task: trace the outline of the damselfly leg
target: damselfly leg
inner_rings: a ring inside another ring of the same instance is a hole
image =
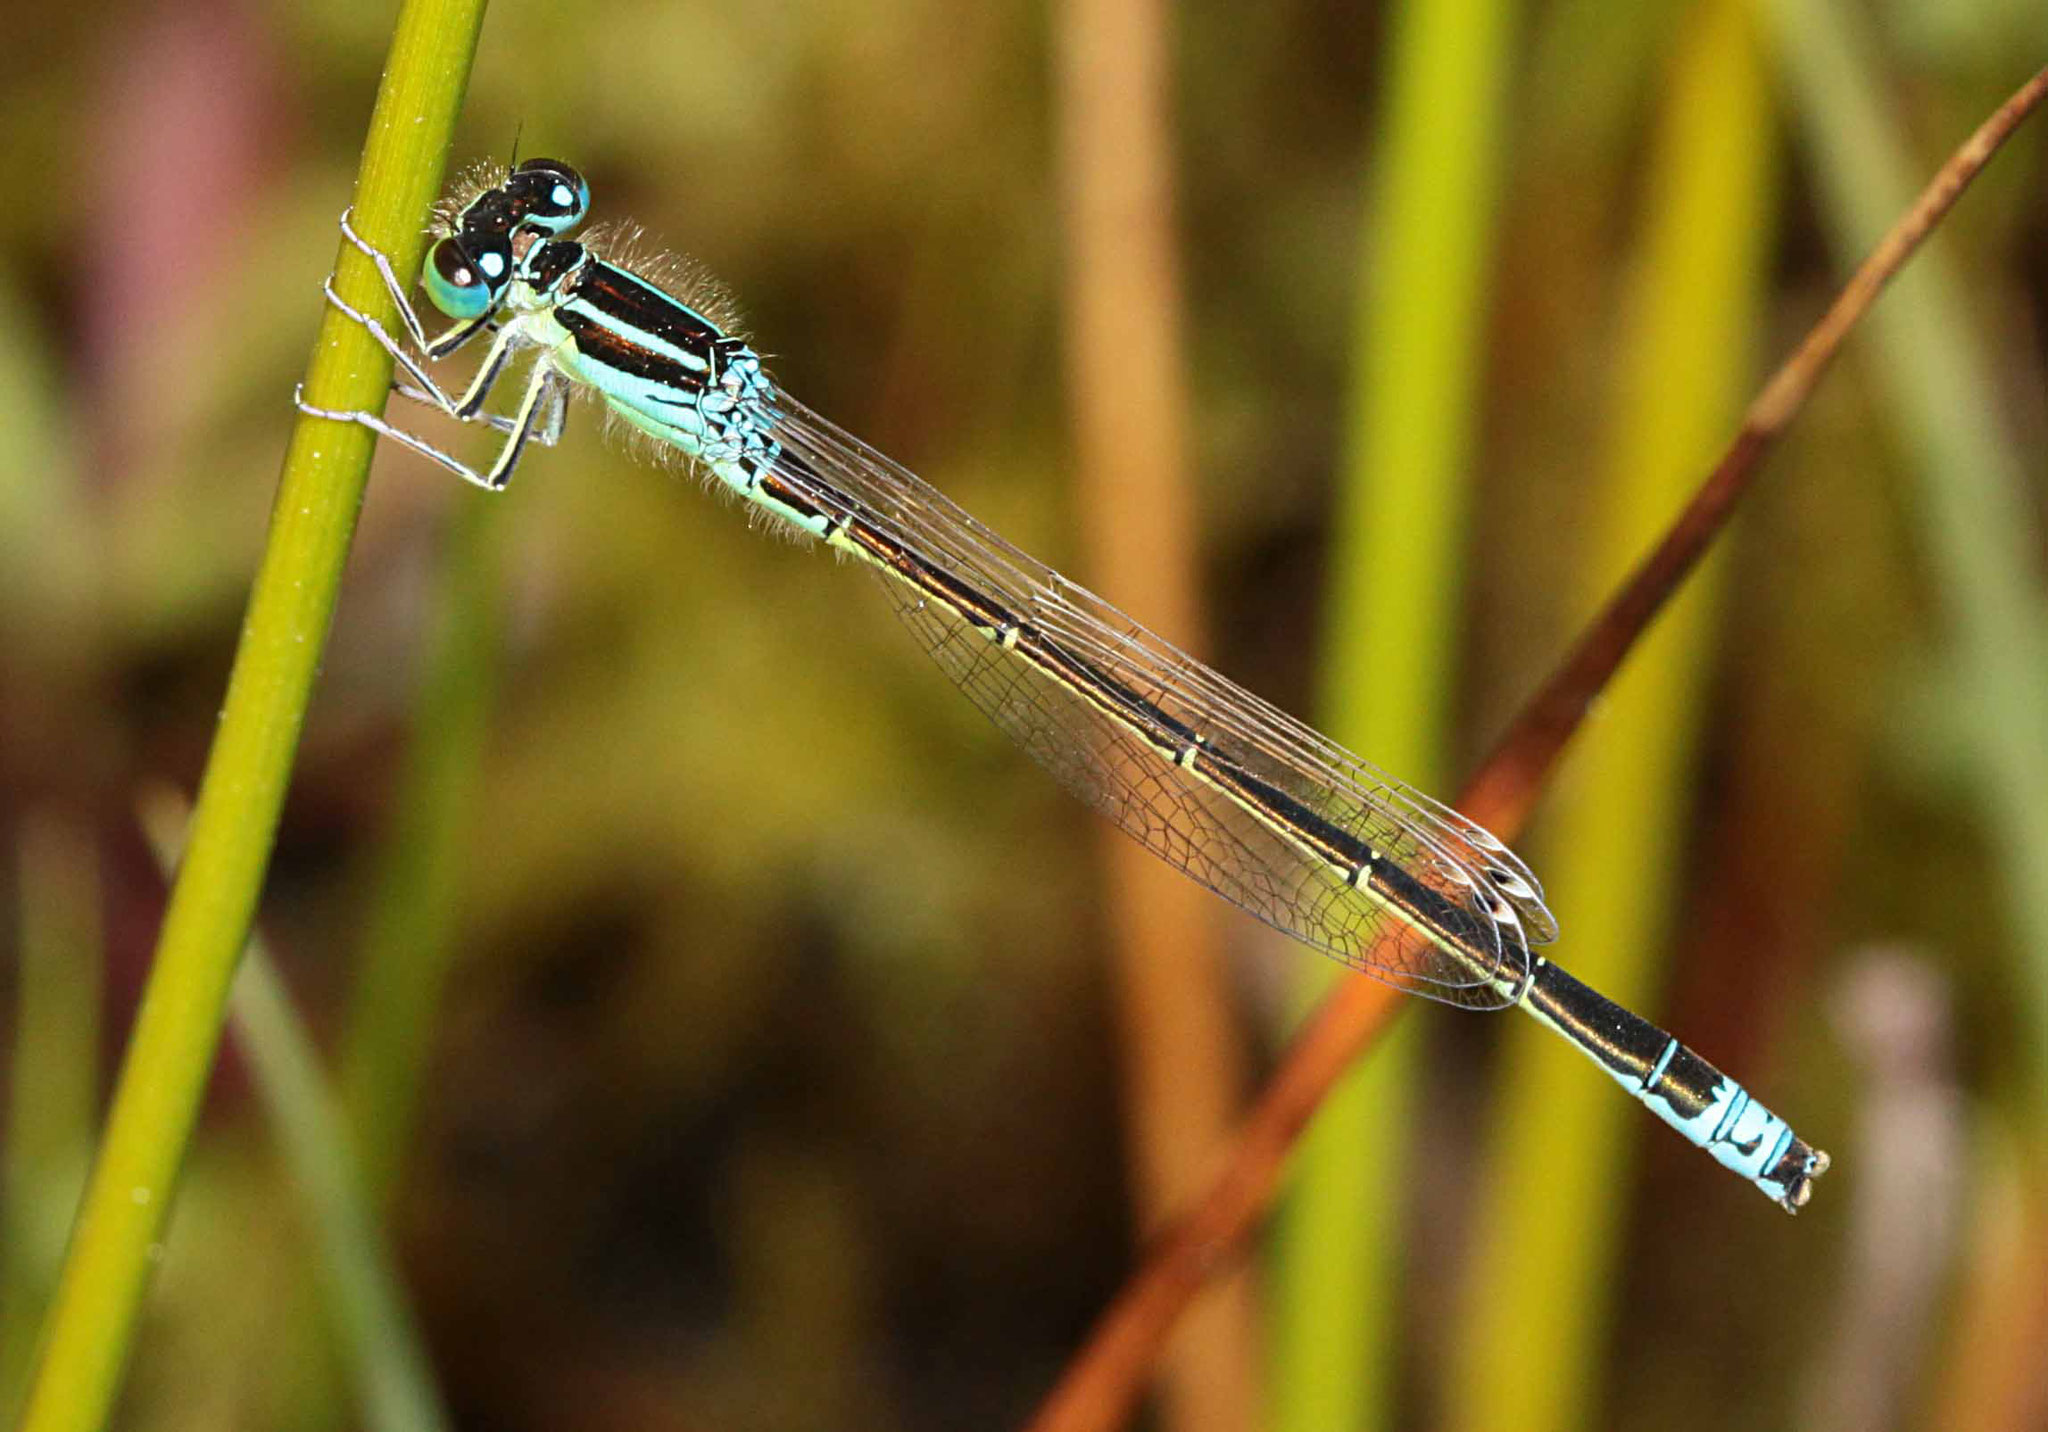
[[[415,355],[378,321],[339,298],[330,279],[323,284],[323,295],[337,310],[366,330],[414,382],[394,381],[394,392],[464,422],[476,422],[508,436],[492,463],[481,471],[379,415],[361,410],[332,410],[312,406],[295,392],[295,405],[308,415],[358,424],[431,460],[474,485],[493,491],[504,489],[528,441],[554,446],[565,424],[569,382],[544,358],[537,360],[512,417],[484,412],[484,405],[507,368],[518,343],[515,333],[500,328],[478,371],[459,398],[451,397],[435,380],[425,364],[450,357],[483,331],[496,328],[493,308],[472,319],[456,323],[438,337],[429,338],[388,257],[361,237],[345,211],[339,224],[344,237],[373,262],[419,354]]]

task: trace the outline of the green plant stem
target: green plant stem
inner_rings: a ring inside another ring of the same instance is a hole
[[[1621,374],[1602,470],[1601,529],[1580,565],[1589,610],[1684,500],[1704,459],[1740,408],[1765,270],[1773,180],[1769,98],[1746,0],[1708,0],[1685,17],[1651,164],[1644,233],[1627,291]],[[1552,1034],[1517,1019],[1502,1054],[1501,1093],[1478,1177],[1460,1339],[1447,1364],[1461,1370],[1446,1386],[1443,1425],[1458,1432],[1505,1427],[1542,1432],[1599,1424],[1598,1349],[1613,1316],[1628,1146],[1660,1134]],[[1710,561],[1660,619],[1604,694],[1598,734],[1570,757],[1556,785],[1547,887],[1571,934],[1561,952],[1573,970],[1620,1003],[1655,1013],[1658,955],[1684,871],[1680,850],[1716,619],[1718,575]],[[1517,1329],[1513,1368],[1491,1353],[1500,1327]]]
[[[101,880],[98,858],[86,828],[61,814],[38,810],[24,820],[20,838],[19,933],[5,1144],[0,1159],[4,1180],[0,1220],[0,1418],[10,1422],[22,1408],[32,1366],[37,1324],[62,1256],[65,1228],[84,1182],[97,1115],[101,1008],[104,991],[104,935],[101,923]]]
[[[1326,731],[1427,790],[1442,776],[1462,601],[1462,566],[1492,260],[1508,65],[1521,8],[1512,0],[1410,1],[1394,26],[1387,108],[1367,213],[1348,450],[1333,539],[1321,707]],[[1413,1105],[1424,1027],[1411,1021],[1344,1079],[1305,1133],[1274,1247],[1272,1423],[1277,1432],[1393,1426],[1392,1381]],[[1305,996],[1318,1000],[1342,974],[1335,966],[1304,961]]]
[[[329,629],[374,442],[363,428],[300,417],[288,445],[271,524],[193,823],[99,1154],[73,1234],[23,1427],[24,1432],[90,1432],[103,1426],[119,1387],[159,1239],[220,1037],[229,985],[252,924],[300,732]],[[356,185],[355,212],[358,229],[406,271],[419,262],[424,217],[439,186],[481,24],[483,0],[405,0],[398,22]],[[382,409],[391,363],[368,333],[327,310],[304,385],[308,400],[324,407]],[[390,303],[369,261],[343,245],[335,282],[348,301],[390,319]]]
[[[494,678],[500,634],[500,509],[488,502],[464,501],[452,519],[436,610],[438,618],[399,787],[396,818],[383,855],[384,867],[362,951],[336,1077],[367,1196],[378,1206],[386,1204],[401,1174],[436,1012],[454,954],[459,891],[496,689]]]
[[[326,1296],[353,1371],[365,1426],[376,1432],[441,1432],[447,1424],[431,1374],[425,1347],[386,1246],[336,1101],[322,1072],[318,1053],[259,931],[252,930],[247,952],[232,986],[229,1008],[272,1132],[300,1194],[318,1246]],[[145,799],[140,816],[159,863],[167,873],[175,867],[189,812],[179,797],[165,793]]]

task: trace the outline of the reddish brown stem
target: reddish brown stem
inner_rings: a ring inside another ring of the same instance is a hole
[[[1465,790],[1461,807],[1484,825],[1508,825],[1526,815],[1561,751],[1644,630],[1725,525],[1761,461],[1804,404],[1854,326],[2001,145],[2048,92],[2048,68],[2038,72],[1982,124],[1954,154],[1863,263],[1828,310],[1753,401],[1731,445],[1666,534],[1578,641],[1571,653],[1511,725]]]
[[[1638,639],[1725,525],[1764,457],[1803,405],[1855,324],[2012,132],[2048,95],[2048,69],[2041,70],[2016,92],[1957,150],[1866,260],[1822,318],[1754,400],[1728,450],[1678,518],[1515,721],[1460,795],[1458,807],[1507,839],[1517,834],[1567,741]],[[1244,1238],[1268,1208],[1293,1142],[1333,1085],[1388,1024],[1400,1002],[1391,988],[1360,978],[1346,981],[1323,1003],[1294,1042],[1242,1127],[1228,1166],[1193,1210],[1161,1235],[1026,1428],[1028,1432],[1098,1432],[1126,1421],[1172,1324],[1207,1279],[1235,1258]]]

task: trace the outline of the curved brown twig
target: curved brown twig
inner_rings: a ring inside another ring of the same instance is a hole
[[[1992,114],[1957,150],[1867,258],[1816,325],[1753,401],[1730,447],[1663,538],[1604,609],[1537,695],[1527,703],[1463,792],[1460,807],[1493,829],[1516,824],[1525,816],[1567,741],[1645,628],[1723,528],[1762,459],[1802,407],[1851,330],[2007,138],[2048,93],[2048,69],[2041,70]]]
[[[1724,526],[1764,457],[1805,402],[1855,324],[2012,132],[2048,95],[2048,68],[2042,69],[1990,116],[1948,160],[1750,406],[1729,448],[1672,526],[1523,710],[1459,796],[1458,808],[1508,839],[1518,832],[1564,746],[1635,643]],[[1089,1432],[1116,1427],[1125,1420],[1177,1315],[1216,1268],[1228,1262],[1270,1202],[1291,1145],[1332,1086],[1388,1024],[1402,997],[1388,987],[1362,977],[1344,981],[1314,1014],[1251,1109],[1225,1170],[1194,1209],[1160,1236],[1027,1426],[1027,1432]]]

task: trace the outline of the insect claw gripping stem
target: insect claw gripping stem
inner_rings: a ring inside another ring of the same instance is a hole
[[[365,411],[328,409],[315,406],[303,400],[303,384],[297,384],[294,391],[294,406],[305,415],[325,420],[359,425],[382,437],[387,438],[433,461],[471,484],[491,492],[503,491],[503,481],[495,482],[417,436],[400,429],[374,414]]]
[[[331,278],[323,282],[322,291],[327,301],[340,312],[366,330],[392,358],[403,369],[432,396],[432,400],[445,411],[453,413],[456,405],[439,387],[421,363],[395,341],[379,321],[351,306],[336,293]]]
[[[373,262],[389,291],[397,301],[397,308],[412,340],[421,350],[428,350],[432,346],[406,296],[406,286],[399,279],[388,257],[356,232],[351,223],[352,205],[343,210],[338,225],[343,237]],[[370,320],[360,319],[376,335],[384,339],[380,327]]]

